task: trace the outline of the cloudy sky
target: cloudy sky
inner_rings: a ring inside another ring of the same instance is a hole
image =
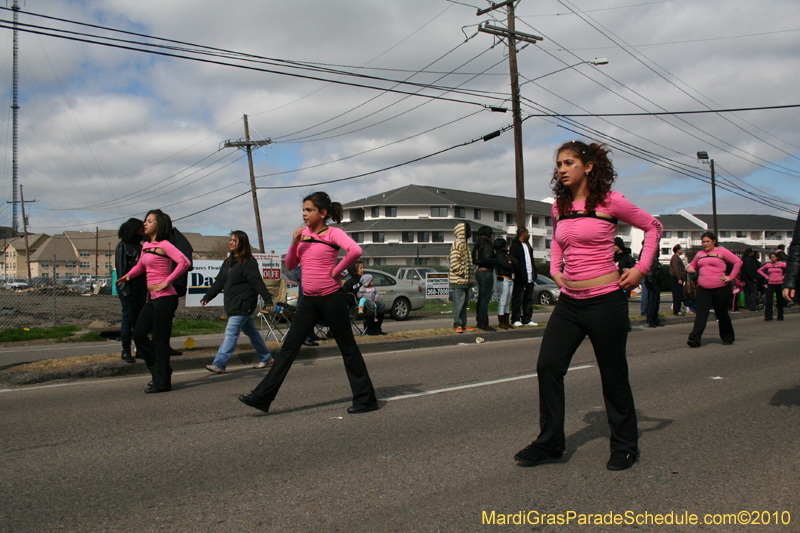
[[[495,17],[505,23],[505,10],[478,17],[475,10],[490,5],[482,0],[361,1],[295,0],[291,2],[179,0],[122,0],[84,1],[22,0],[19,21],[29,29],[81,39],[187,57],[191,60],[24,32],[20,33],[19,181],[23,186],[31,232],[57,233],[69,229],[115,228],[130,216],[142,217],[149,208],[164,208],[182,229],[218,235],[243,228],[257,241],[246,155],[240,150],[219,147],[225,140],[244,138],[243,114],[248,114],[251,138],[273,140],[253,153],[266,248],[285,251],[293,228],[301,223],[301,197],[320,188],[342,203],[411,183],[514,196],[514,159],[512,131],[486,142],[467,143],[511,124],[511,113],[491,113],[489,106],[510,106],[507,47],[488,34],[477,33],[477,24]],[[517,5],[517,31],[544,36],[543,42],[520,49],[518,56],[525,122],[523,126],[526,197],[538,200],[549,196],[555,147],[569,139],[604,139],[612,145],[619,178],[614,187],[651,213],[711,213],[708,167],[696,162],[696,151],[705,150],[715,159],[719,183],[717,203],[719,213],[770,213],[793,219],[800,205],[800,108],[680,115],[554,117],[541,115],[605,115],[750,108],[799,104],[800,2],[793,0],[665,0],[521,0]],[[12,32],[5,21],[0,36],[0,78],[3,86],[0,121],[0,225],[12,224],[12,159],[11,140]],[[608,58],[604,67],[581,63],[596,58]],[[3,10],[0,19],[11,21],[11,11]],[[365,177],[317,185],[367,173]]]

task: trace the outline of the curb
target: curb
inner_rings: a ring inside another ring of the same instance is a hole
[[[484,338],[486,342],[517,339],[543,337],[545,327],[522,327],[507,331],[499,330],[492,332],[476,331],[472,333],[454,334],[365,343],[358,345],[363,355],[449,346],[461,344],[475,344],[478,337]],[[48,371],[20,372],[0,372],[0,381],[10,385],[23,386],[55,381],[117,377],[148,374],[147,368],[141,361],[131,364],[118,360],[113,362],[92,364]],[[203,369],[214,356],[207,354],[175,356],[170,361],[174,371]],[[302,347],[296,360],[309,360],[340,355],[340,351],[334,342],[327,346],[313,347]],[[232,360],[243,365],[256,364],[255,352],[249,351],[234,354]],[[664,317],[667,325],[693,323],[695,314],[681,317]],[[763,318],[762,312],[744,312],[731,316],[731,320]],[[783,309],[785,314],[800,314],[800,307]],[[635,319],[630,322],[635,326],[646,325],[646,319]]]

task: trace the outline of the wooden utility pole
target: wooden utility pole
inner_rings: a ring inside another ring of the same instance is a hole
[[[96,255],[95,276],[95,281],[98,277],[99,271],[99,227],[96,227]]]
[[[273,142],[269,139],[251,141],[249,131],[248,117],[245,113],[243,116],[244,120],[245,139],[236,141],[226,140],[219,149],[232,147],[239,148],[245,148],[247,152],[250,176],[251,190],[253,200],[257,231],[259,242],[259,247],[262,252],[265,250],[257,194],[252,156],[252,147],[265,146]]]
[[[31,276],[30,257],[26,215],[25,217],[23,188],[20,184],[20,199],[22,214],[25,241],[26,259],[27,274],[28,286],[30,286],[32,277]]]
[[[718,239],[720,238],[719,236],[717,220],[716,200],[715,183],[715,173],[714,160],[710,159],[711,182],[712,198],[712,218],[713,222],[714,232]]]
[[[478,16],[502,7],[507,9],[507,29],[482,22],[478,29],[481,32],[499,36],[507,40],[509,52],[509,65],[511,81],[511,91],[514,137],[515,159],[516,207],[516,224],[517,228],[525,227],[525,208],[524,175],[521,109],[520,100],[519,77],[516,54],[516,45],[519,41],[535,43],[544,39],[539,36],[518,32],[515,29],[514,0],[508,0],[477,11]]]

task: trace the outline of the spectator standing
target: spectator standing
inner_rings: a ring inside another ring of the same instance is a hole
[[[231,232],[229,243],[230,254],[225,260],[214,282],[201,300],[202,308],[223,291],[225,313],[228,318],[224,339],[211,365],[207,365],[205,369],[217,374],[226,374],[226,365],[235,350],[241,331],[248,336],[259,360],[255,368],[262,369],[274,362],[271,354],[252,317],[258,305],[258,295],[262,297],[267,313],[272,311],[272,297],[267,289],[261,274],[257,260],[253,256],[248,236],[244,231],[236,230]]]
[[[793,237],[788,250],[786,262],[787,266],[785,271],[783,287],[783,295],[786,301],[792,302],[797,295],[797,288],[800,281],[800,213],[799,211],[794,228]]]
[[[475,330],[467,325],[467,308],[469,300],[469,292],[474,282],[474,273],[469,246],[467,241],[471,236],[471,229],[469,223],[458,223],[454,229],[455,239],[451,247],[449,280],[453,305],[453,316],[455,332],[460,333],[467,331]]]
[[[742,281],[744,285],[745,299],[745,308],[750,311],[757,311],[756,303],[758,291],[758,285],[760,278],[758,271],[761,265],[755,256],[755,252],[750,248],[745,248],[742,258],[742,265],[740,275]]]
[[[651,265],[645,276],[645,282],[647,286],[649,297],[648,302],[647,323],[647,327],[652,328],[667,325],[659,318],[660,298],[661,286],[664,279],[662,266],[659,260],[659,248],[656,249]]]
[[[630,252],[630,249],[626,247],[622,238],[620,237],[615,237],[614,256],[614,261],[618,267],[618,271],[620,276],[635,266],[635,261]],[[631,290],[622,290],[629,301],[631,294]],[[632,324],[630,320],[630,316],[628,316],[628,332],[632,331]]]
[[[504,329],[512,329],[509,311],[513,288],[514,265],[509,255],[507,241],[503,238],[497,238],[493,244],[496,252],[497,262],[497,280],[499,289],[498,310],[498,320],[499,328]]]
[[[587,335],[592,343],[600,372],[606,410],[611,431],[610,447],[611,455],[606,466],[609,470],[622,470],[632,467],[638,456],[638,433],[635,407],[629,380],[626,356],[628,303],[622,291],[637,286],[652,263],[662,231],[661,223],[610,188],[616,176],[605,145],[574,141],[562,145],[557,153],[556,166],[551,183],[556,200],[552,208],[553,231],[551,273],[562,292],[548,321],[540,349],[537,369],[539,388],[540,434],[530,445],[516,454],[515,460],[526,466],[533,466],[560,458],[565,450],[565,402],[564,379],[573,355]],[[620,277],[613,261],[614,237],[619,220],[645,231],[645,246],[639,263]]]
[[[139,315],[147,300],[147,291],[146,282],[143,277],[137,277],[118,286],[117,291],[122,307],[121,336],[122,348],[121,359],[128,363],[135,363],[135,359],[132,354],[132,332]],[[137,264],[141,256],[142,242],[144,235],[143,221],[135,218],[131,218],[120,226],[118,233],[120,240],[115,249],[115,269],[118,277],[124,276]]]
[[[779,261],[783,261],[784,263],[788,259],[788,255],[786,253],[785,249],[785,245],[781,244],[777,246],[776,252],[775,252],[777,256]]]
[[[362,355],[354,338],[350,323],[347,303],[341,280],[343,272],[361,256],[362,250],[342,229],[328,226],[329,219],[338,224],[342,221],[343,211],[341,204],[332,202],[327,193],[314,192],[303,199],[303,216],[304,224],[294,231],[291,244],[285,258],[287,268],[294,269],[299,263],[302,267],[304,286],[304,298],[294,314],[291,326],[285,338],[279,354],[267,375],[251,393],[239,397],[240,402],[267,413],[302,346],[303,340],[313,331],[315,324],[324,319],[331,331],[341,352],[353,397],[352,404],[347,410],[349,415],[378,410],[377,398]],[[338,262],[338,253],[341,248],[345,250],[345,257]]]
[[[516,237],[511,242],[509,254],[515,269],[513,281],[513,287],[511,305],[511,320],[513,327],[528,326],[537,326],[538,324],[532,320],[533,305],[535,284],[538,275],[535,264],[532,247],[529,242],[530,236],[527,228],[518,228]]]
[[[670,265],[669,269],[670,275],[670,281],[673,303],[672,305],[673,315],[678,316],[683,316],[681,310],[683,287],[684,281],[686,277],[686,270],[682,258],[683,252],[682,247],[678,244],[673,247],[673,255],[670,260]]]
[[[774,252],[769,255],[770,262],[763,265],[757,272],[766,279],[768,284],[765,296],[765,321],[771,321],[773,318],[773,299],[775,300],[777,308],[777,320],[782,321],[784,312],[784,302],[781,296],[784,277],[784,272],[786,267],[786,263],[779,260],[777,252]]]
[[[735,335],[728,309],[730,305],[731,292],[728,283],[737,276],[742,264],[742,260],[725,248],[717,246],[717,237],[713,232],[707,231],[701,235],[702,251],[697,253],[687,269],[689,273],[699,272],[696,297],[697,311],[693,329],[689,336],[687,343],[690,347],[700,347],[702,335],[707,323],[709,313],[712,306],[718,320],[719,332],[723,345],[731,345],[735,340]],[[733,266],[730,274],[726,274],[727,263]]]
[[[473,262],[477,267],[475,275],[478,288],[478,296],[476,306],[476,320],[477,328],[489,332],[496,331],[489,325],[488,306],[494,290],[494,270],[497,264],[497,260],[493,244],[493,229],[488,226],[482,226],[478,231],[474,239]]]

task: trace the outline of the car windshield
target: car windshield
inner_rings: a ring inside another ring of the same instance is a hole
[[[540,284],[555,284],[554,280],[545,276],[539,275],[538,276],[535,283]]]

